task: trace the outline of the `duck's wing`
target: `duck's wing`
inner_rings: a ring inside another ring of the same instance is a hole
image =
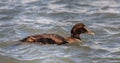
[[[56,34],[39,34],[41,35],[37,35],[29,36],[19,41],[25,42],[34,43],[48,44],[63,44],[67,43],[63,37]]]

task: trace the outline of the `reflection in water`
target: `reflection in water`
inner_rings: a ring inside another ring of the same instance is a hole
[[[0,3],[0,60],[1,58],[0,63],[49,63],[47,62],[56,63],[119,63],[120,61],[120,47],[119,43],[120,39],[120,17],[120,9],[120,5],[118,0],[91,0],[87,1],[77,0],[50,0],[52,1],[46,0],[40,0],[42,1],[34,0],[1,0]],[[55,33],[65,37],[69,36],[71,28],[74,24],[78,23],[81,22],[87,25],[90,29],[94,30],[96,34],[95,36],[85,35],[81,35],[82,41],[82,43],[76,44],[55,45],[45,45],[29,44],[25,44],[13,45],[19,42],[16,42],[16,41],[30,35],[45,33]]]

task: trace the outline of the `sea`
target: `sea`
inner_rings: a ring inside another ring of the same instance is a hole
[[[120,0],[0,0],[0,63],[120,63]],[[41,45],[39,44],[32,44],[28,43],[16,45],[18,43],[20,43],[19,40],[24,38],[30,35],[40,34],[47,33],[54,33],[64,37],[68,37],[70,36],[70,32],[71,28],[77,23],[84,23],[87,27],[95,32],[94,36],[87,34],[81,34],[80,36],[82,40],[78,43],[60,45],[52,44]]]

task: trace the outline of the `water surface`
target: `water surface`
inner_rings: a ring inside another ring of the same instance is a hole
[[[18,0],[0,0],[0,63],[120,63],[120,5],[120,1],[118,0],[67,0]],[[87,27],[94,31],[97,35],[93,36],[85,34],[81,35],[82,41],[82,43],[73,44],[59,45],[47,45],[27,44],[22,44],[15,46],[13,45],[19,42],[15,42],[29,35],[47,33],[55,33],[60,35],[66,37],[70,36],[70,31],[73,25],[80,22],[84,23],[88,26]]]

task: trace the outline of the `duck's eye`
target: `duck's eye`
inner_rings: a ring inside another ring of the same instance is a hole
[[[87,32],[87,30],[83,28],[80,28],[76,31],[79,33],[83,33]]]

